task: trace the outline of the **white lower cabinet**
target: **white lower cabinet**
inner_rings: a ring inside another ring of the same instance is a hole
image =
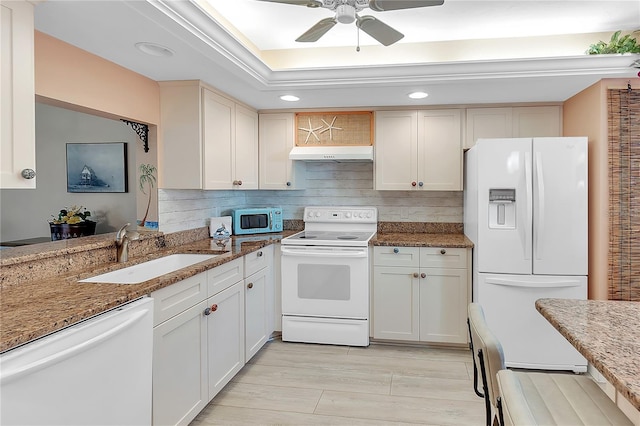
[[[213,399],[217,394],[235,375],[244,365],[244,300],[243,281],[240,281],[207,300],[208,305],[211,311],[207,318],[208,354],[208,372],[209,400]]]
[[[470,295],[470,258],[466,248],[402,247],[374,247],[374,258],[372,299],[373,337],[378,339],[460,344],[467,343],[466,318],[466,310]]]
[[[153,425],[186,425],[209,403],[207,381],[207,318],[202,314],[207,306],[207,273],[205,272],[151,293],[154,303],[153,360]]]
[[[246,363],[257,353],[268,340],[274,330],[274,309],[275,297],[273,273],[273,246],[267,246],[245,256],[245,269],[247,276],[245,280],[245,359]],[[258,271],[249,275],[254,269]]]
[[[244,365],[267,341],[274,329],[274,317],[273,246],[271,245],[151,293],[154,300],[153,400],[153,425],[188,425],[196,416],[240,370]]]
[[[176,316],[155,327],[153,335],[154,344],[153,357],[153,425],[177,425],[187,424],[208,404],[207,371],[207,322],[203,312],[207,304],[203,301]]]

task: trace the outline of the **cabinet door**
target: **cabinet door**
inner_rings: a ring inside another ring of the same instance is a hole
[[[379,339],[414,341],[419,340],[419,278],[413,276],[418,272],[418,268],[392,267],[375,267],[373,269],[373,308],[372,312],[373,324],[373,337]]]
[[[161,172],[164,189],[202,189],[203,167],[202,127],[201,118],[203,102],[201,98],[203,91],[198,81],[172,81],[170,82],[159,82],[160,92],[160,116],[162,136],[162,145],[159,153],[162,164]]]
[[[562,136],[561,113],[561,106],[548,106],[544,107],[540,107],[519,107],[513,108],[513,112],[512,133],[513,137],[553,137]]]
[[[267,341],[273,331],[271,317],[273,314],[273,310],[269,309],[269,305],[273,305],[273,289],[271,283],[271,279],[272,267],[267,267],[245,279],[245,359],[247,363],[262,347]]]
[[[294,113],[280,113],[276,114],[260,114],[259,119],[259,189],[301,189],[305,166],[304,162],[289,160],[289,154],[294,145],[295,138]]]
[[[420,341],[444,343],[467,343],[466,310],[468,301],[467,288],[467,269],[422,268],[420,283]]]
[[[428,190],[457,191],[462,190],[462,162],[463,156],[461,134],[461,111],[456,109],[449,110],[427,110],[418,112],[418,189]]]
[[[203,137],[203,189],[232,189],[234,180],[235,152],[232,145],[235,138],[235,103],[231,100],[221,96],[207,89],[203,89],[202,100],[203,104],[202,113]]]
[[[477,138],[499,138],[512,137],[512,108],[471,108],[466,110],[466,134],[464,148],[467,149],[475,145]]]
[[[237,189],[258,189],[258,116],[257,112],[236,104],[235,109],[235,169],[234,180],[237,184],[232,186]]]
[[[417,153],[417,111],[377,111],[375,117],[376,137],[374,170],[375,169],[375,190],[409,190],[417,188],[417,166],[418,162]]]
[[[244,335],[244,281],[240,281],[227,289],[208,299],[208,304],[212,312],[207,316],[208,372],[208,379],[209,389],[208,396],[210,400],[223,388],[244,365],[245,358],[244,353],[245,340]]]
[[[26,1],[1,2],[0,9],[1,22],[0,47],[1,69],[0,75],[2,99],[0,106],[0,188],[28,189],[36,187],[36,178],[26,179],[21,174],[24,169],[36,170],[35,140],[34,75],[34,5]]]
[[[153,329],[153,425],[187,425],[208,404],[207,373],[207,317],[202,314],[206,307],[206,302],[202,301],[178,315],[160,324]]]

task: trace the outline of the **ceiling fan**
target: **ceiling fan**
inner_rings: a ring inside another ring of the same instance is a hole
[[[359,17],[358,13],[366,8],[379,12],[386,11],[416,8],[442,5],[445,0],[259,0],[261,1],[303,6],[314,8],[320,7],[329,9],[335,12],[335,17],[322,19],[303,34],[295,40],[299,42],[314,42],[318,40],[338,23],[350,24],[356,22],[357,27],[386,47],[404,38],[403,34],[373,16],[367,15]]]

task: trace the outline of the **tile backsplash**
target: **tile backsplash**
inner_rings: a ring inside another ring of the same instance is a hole
[[[463,192],[417,191],[374,191],[373,163],[307,162],[306,189],[293,191],[255,190],[225,190],[215,191],[193,190],[159,190],[159,230],[167,233],[207,226],[207,219],[213,216],[226,215],[231,208],[274,206],[283,207],[284,219],[302,219],[304,207],[312,205],[371,205],[379,208],[379,222],[432,222],[463,223]]]

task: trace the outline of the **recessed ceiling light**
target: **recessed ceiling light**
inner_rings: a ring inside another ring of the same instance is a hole
[[[153,56],[160,56],[169,57],[173,56],[174,52],[170,49],[164,46],[157,44],[149,42],[139,42],[134,45],[137,49],[146,54]]]
[[[417,91],[419,92],[414,92],[409,94],[408,96],[412,99],[423,99],[427,97],[429,95],[425,92]]]
[[[283,95],[279,97],[281,98],[279,99],[289,102],[295,102],[300,100],[300,98],[294,95]]]

